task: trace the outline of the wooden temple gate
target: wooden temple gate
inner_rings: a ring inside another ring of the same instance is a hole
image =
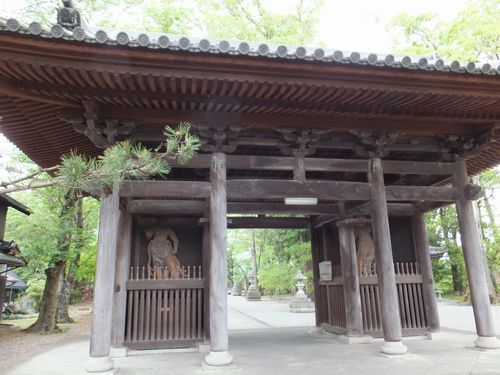
[[[185,165],[169,159],[172,169],[167,182],[159,176],[149,181],[125,181],[109,191],[91,191],[101,199],[101,207],[90,355],[104,372],[110,370],[110,348],[176,346],[187,340],[210,340],[211,353],[205,359],[208,364],[230,364],[227,319],[227,226],[268,227],[281,224],[310,228],[316,301],[316,325],[340,328],[349,336],[384,334],[383,352],[403,354],[402,335],[440,329],[423,213],[452,203],[456,206],[480,348],[498,346],[487,289],[479,234],[472,207],[481,192],[468,178],[500,163],[500,90],[499,71],[486,63],[480,70],[473,62],[465,67],[421,58],[368,55],[270,45],[213,41],[141,34],[136,39],[121,31],[115,38],[101,30],[94,34],[77,23],[79,18],[47,29],[35,22],[27,26],[14,19],[0,19],[0,112],[2,132],[43,169],[59,164],[61,156],[75,149],[91,157],[118,141],[133,140],[155,148],[164,142],[164,126],[189,121],[202,144],[201,152]],[[146,276],[148,243],[143,230],[170,227],[179,235],[179,262],[186,267],[202,267],[202,271],[178,280]],[[353,234],[341,221],[369,219],[374,239],[376,271],[358,271]],[[330,260],[334,277],[327,282],[320,279],[318,263]],[[286,198],[310,198],[315,204],[289,205]],[[272,217],[278,215],[303,215],[299,217]],[[248,216],[228,218],[227,213]]]

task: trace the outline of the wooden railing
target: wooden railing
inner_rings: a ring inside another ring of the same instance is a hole
[[[394,265],[402,328],[409,334],[413,332],[417,333],[426,329],[427,325],[424,306],[424,302],[422,296],[422,277],[416,263],[395,263]],[[378,286],[378,281],[376,265],[373,263],[370,265],[361,265],[359,272],[361,302],[363,315],[363,327],[366,332],[382,332],[380,301]]]
[[[125,343],[128,347],[138,349],[147,349],[181,347],[188,346],[194,341],[198,341],[204,339],[203,314],[203,296],[204,280],[201,266],[188,266],[183,268],[182,277],[176,278],[169,278],[170,274],[167,269],[149,269],[145,267],[132,267],[127,285],[127,311]]]
[[[417,263],[395,263],[394,265],[399,304],[403,333],[407,335],[416,334],[426,331],[428,325],[422,295],[422,278]],[[363,328],[365,332],[373,336],[382,336],[382,325],[377,270],[375,263],[361,264],[359,268],[359,278]],[[333,327],[334,331],[337,327],[341,332],[346,326],[346,318],[342,272],[339,266],[333,266],[332,281],[318,282],[321,295],[326,296],[327,306],[327,324]]]

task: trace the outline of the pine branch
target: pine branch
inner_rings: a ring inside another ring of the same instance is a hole
[[[6,194],[20,191],[31,190],[48,187],[53,186],[59,184],[59,181],[55,179],[52,179],[47,181],[41,182],[31,182],[26,185],[24,185],[10,184],[6,186],[0,187],[0,194]]]
[[[3,181],[0,183],[0,187],[7,187],[13,185],[15,185],[23,181],[30,179],[32,179],[43,173],[47,173],[58,170],[59,169],[59,165],[57,165],[52,167],[39,169],[39,170],[30,174],[7,182]]]

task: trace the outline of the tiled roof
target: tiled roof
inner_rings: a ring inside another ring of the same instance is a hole
[[[23,25],[16,19],[6,19],[0,18],[0,31],[5,31],[38,36],[45,38],[61,39],[86,43],[125,46],[132,48],[144,48],[182,51],[194,53],[221,54],[247,56],[275,59],[291,59],[336,64],[342,64],[363,65],[404,69],[450,72],[462,74],[500,75],[500,62],[479,64],[472,62],[462,64],[457,61],[447,62],[429,57],[396,56],[389,54],[378,55],[374,53],[365,53],[353,51],[344,51],[302,46],[289,46],[241,41],[213,40],[168,34],[150,33],[140,33],[120,31],[111,33],[103,30],[89,31],[77,26],[72,32],[57,24],[53,25],[49,30],[44,28],[40,23],[34,22],[27,26]]]

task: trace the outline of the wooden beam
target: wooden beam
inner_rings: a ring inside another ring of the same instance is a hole
[[[338,212],[338,207],[336,204],[324,203],[320,203],[316,205],[287,205],[283,203],[265,202],[228,202],[228,213],[244,213],[251,214],[249,213],[262,214],[281,214],[281,213],[310,215],[329,214],[333,214]]]
[[[325,224],[333,221],[340,220],[343,216],[364,215],[371,215],[371,210],[369,202],[365,202],[347,211],[345,215],[337,214],[327,214],[316,217],[313,222],[314,227],[319,227]],[[415,213],[415,209],[413,204],[409,203],[389,203],[388,201],[387,206],[389,216],[410,216]]]
[[[272,180],[243,179],[241,180],[230,180],[227,182],[228,194],[228,199],[283,199],[286,197],[315,197],[319,199],[338,200],[353,200],[368,199],[369,195],[369,184],[360,182],[315,181]]]
[[[16,98],[31,100],[36,102],[43,103],[65,107],[75,108],[79,108],[80,104],[74,101],[68,100],[59,99],[54,96],[41,94],[39,93],[36,94],[27,90],[22,89],[18,86],[10,82],[4,80],[0,80],[0,94],[11,97]]]
[[[263,170],[294,171],[296,161],[295,157],[280,157],[258,156],[232,155],[227,155],[227,169]],[[408,161],[396,161],[388,160],[382,162],[385,174],[404,174],[452,176],[453,171],[453,163]],[[306,171],[315,172],[343,172],[366,173],[368,169],[368,160],[346,159],[310,158],[304,158],[304,167]],[[209,169],[210,156],[206,154],[198,154],[187,163],[182,165],[175,161],[168,161],[171,166],[177,168],[198,168]]]
[[[457,189],[449,187],[439,187],[417,186],[386,186],[385,190],[387,199],[387,201],[424,201],[447,202],[453,202],[457,199],[458,195]]]
[[[254,179],[236,179],[227,181],[227,195],[229,200],[246,199],[283,199],[287,197],[313,197],[326,200],[367,200],[369,196],[369,184],[361,182],[327,181],[262,180]],[[120,197],[159,197],[182,198],[208,198],[210,191],[210,184],[206,182],[192,181],[125,181],[120,191]],[[398,186],[387,186],[386,191],[387,201],[423,201],[452,202],[457,199],[457,189],[448,187]]]
[[[452,124],[438,120],[420,119],[410,116],[404,119],[382,118],[371,117],[370,119],[362,118],[348,118],[335,115],[318,115],[298,116],[276,115],[246,114],[234,112],[167,110],[148,108],[146,112],[136,110],[132,108],[112,107],[107,106],[101,113],[102,118],[111,118],[135,120],[164,126],[165,122],[171,122],[188,121],[194,123],[200,123],[230,125],[247,125],[259,128],[266,128],[280,126],[284,126],[300,128],[308,128],[312,122],[316,128],[334,129],[340,131],[349,131],[353,129],[376,131],[401,131],[401,123],[405,124],[404,131],[408,135],[461,134],[473,134],[473,129],[470,125],[472,121],[468,118],[468,123],[460,123],[460,119],[455,119]],[[481,121],[481,123],[488,123],[488,121]],[[433,126],[421,126],[425,124]]]
[[[208,198],[210,194],[210,184],[206,182],[190,181],[124,181],[120,190],[120,196],[125,197],[147,197],[194,198]]]
[[[141,200],[129,200],[127,203],[127,211],[131,213],[163,214],[198,214],[203,215],[208,204],[204,201],[177,200],[139,199]]]
[[[300,229],[309,228],[310,222],[308,218],[284,217],[228,217],[228,228],[235,229],[246,228],[250,229],[252,228],[259,229],[257,228],[296,229]]]

